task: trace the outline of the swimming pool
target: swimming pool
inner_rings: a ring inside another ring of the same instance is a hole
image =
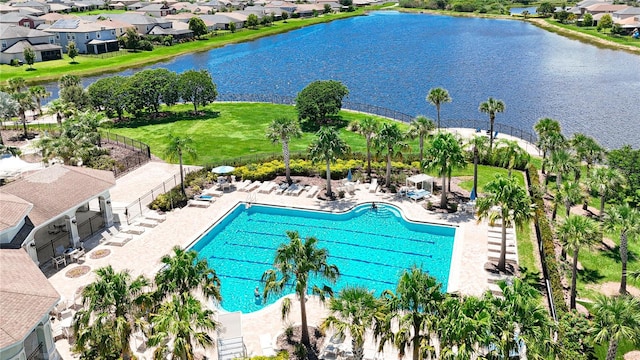
[[[278,299],[271,299],[265,304],[255,299],[254,290],[257,285],[263,290],[260,280],[264,271],[271,268],[276,250],[280,244],[290,242],[285,231],[298,231],[302,239],[312,235],[318,239],[318,247],[327,247],[329,254],[329,263],[337,265],[341,275],[336,284],[332,286],[336,293],[347,285],[359,285],[375,291],[376,296],[386,289],[395,290],[397,279],[402,270],[417,264],[443,284],[443,292],[447,289],[455,231],[454,227],[418,223],[406,221],[397,207],[381,204],[374,211],[369,204],[360,205],[345,213],[335,213],[257,205],[245,208],[244,204],[239,204],[195,242],[192,248],[199,253],[199,257],[207,260],[210,267],[214,269],[221,280],[222,308],[227,311],[240,311],[247,313],[260,310]]]

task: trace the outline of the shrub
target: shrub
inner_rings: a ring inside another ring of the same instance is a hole
[[[159,195],[148,207],[153,210],[169,211],[175,208],[180,207],[186,205],[187,199],[182,193],[179,185],[166,193]]]
[[[154,47],[153,46],[153,45],[150,41],[146,40],[141,40],[139,44],[140,48],[141,49],[147,51],[152,51]]]
[[[19,59],[11,59],[10,64],[12,66],[16,66],[16,67],[21,65]]]
[[[453,203],[449,203],[449,207],[452,212],[457,212],[458,208],[458,203],[454,203],[456,202]]]

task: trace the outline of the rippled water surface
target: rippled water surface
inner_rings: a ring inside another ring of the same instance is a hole
[[[206,68],[211,71],[220,93],[295,95],[310,82],[319,79],[341,80],[350,90],[349,101],[376,105],[415,115],[420,114],[435,117],[435,108],[427,104],[425,97],[430,88],[440,86],[448,90],[454,102],[442,106],[442,119],[485,119],[486,115],[478,112],[478,104],[491,96],[504,100],[507,112],[497,115],[496,121],[529,130],[539,118],[550,117],[560,121],[566,133],[581,132],[594,136],[604,145],[611,148],[627,144],[640,147],[640,56],[618,51],[602,49],[544,31],[524,22],[504,20],[465,18],[391,12],[376,12],[369,15],[314,26],[267,38],[180,57],[151,67],[165,67],[178,72],[193,68]]]

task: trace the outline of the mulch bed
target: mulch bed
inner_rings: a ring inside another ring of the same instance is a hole
[[[99,249],[101,250],[97,250],[91,253],[90,258],[93,259],[98,259],[106,257],[106,256],[110,255],[111,251],[112,250],[106,249]]]
[[[289,359],[293,360],[298,359],[295,350],[297,344],[300,344],[302,326],[293,326],[293,334],[290,339],[283,333],[277,337],[276,344],[278,350],[286,350],[289,355]],[[314,327],[308,327],[311,346],[311,348],[307,350],[307,355],[306,359],[311,360],[317,360],[320,353],[321,347],[324,342],[324,334],[318,329]]]
[[[90,272],[91,269],[92,268],[86,265],[82,265],[69,270],[65,273],[65,276],[71,278],[78,278]]]

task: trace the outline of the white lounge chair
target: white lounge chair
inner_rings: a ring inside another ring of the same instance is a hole
[[[121,229],[120,232],[120,233],[131,234],[139,235],[145,232],[145,228],[143,227],[132,225]]]
[[[211,202],[209,201],[197,200],[189,200],[188,205],[189,206],[193,207],[197,207],[208,208],[211,204]]]
[[[264,334],[260,335],[260,343],[262,351],[263,356],[274,356],[277,354],[276,353],[273,348],[272,344],[272,340],[270,334]]]
[[[143,218],[136,223],[137,226],[152,228],[158,225],[158,222],[154,220]]]
[[[280,185],[278,185],[276,184],[277,187],[275,189],[275,194],[279,195],[283,194],[288,190],[290,186],[288,184],[284,183]]]
[[[133,236],[129,234],[123,233],[117,233],[116,235],[112,235],[109,231],[105,231],[101,233],[101,234],[107,245],[123,246],[129,241],[133,239]]]
[[[269,194],[270,193],[276,188],[279,186],[276,183],[272,182],[265,182],[258,190],[259,193]]]
[[[163,222],[166,220],[166,216],[164,215],[162,215],[154,211],[150,211],[142,215],[147,219],[154,220],[159,223]]]
[[[307,198],[311,198],[315,196],[315,195],[318,191],[318,186],[314,186],[316,185],[312,186],[307,190]]]
[[[223,191],[211,188],[209,189],[207,189],[202,192],[202,195],[208,196],[221,197],[224,193]]]
[[[286,190],[285,194],[287,195],[294,196],[299,196],[300,194],[304,189],[305,188],[297,184],[293,184]]]
[[[377,178],[373,178],[369,187],[369,192],[371,193],[375,193],[377,190],[378,186],[378,182]]]
[[[236,183],[235,186],[236,190],[240,191],[244,191],[244,188],[252,183],[251,182],[250,180],[245,180],[242,182]]]
[[[257,181],[255,181],[245,186],[244,188],[240,189],[241,191],[248,192],[252,191],[260,187],[262,183],[263,182]]]

